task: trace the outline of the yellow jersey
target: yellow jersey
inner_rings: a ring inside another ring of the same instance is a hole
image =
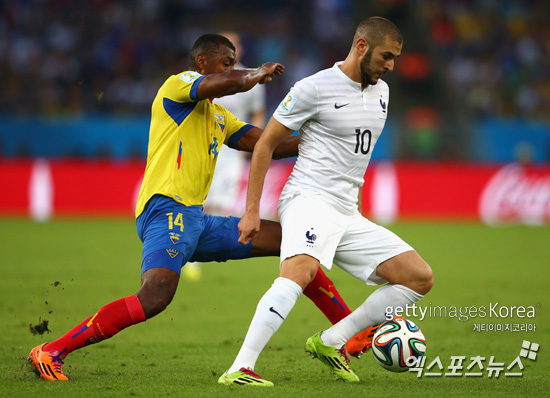
[[[166,196],[186,206],[203,205],[211,184],[218,154],[222,144],[232,147],[253,126],[239,120],[221,105],[212,103],[211,99],[201,100],[197,99],[197,87],[204,76],[194,71],[186,71],[168,78],[159,90],[153,103],[148,148],[147,164],[136,207],[136,218],[142,213],[151,196],[158,194]]]

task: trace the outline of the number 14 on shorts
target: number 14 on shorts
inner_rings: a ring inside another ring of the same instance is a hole
[[[181,213],[177,213],[176,217],[174,219],[174,213],[171,212],[166,214],[168,218],[168,228],[173,231],[174,227],[174,226],[179,227],[180,232],[183,232],[184,227],[183,222],[183,218]]]

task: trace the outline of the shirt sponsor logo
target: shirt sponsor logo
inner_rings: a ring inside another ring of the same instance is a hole
[[[290,92],[280,104],[281,109],[284,113],[288,114],[296,102],[296,99]]]

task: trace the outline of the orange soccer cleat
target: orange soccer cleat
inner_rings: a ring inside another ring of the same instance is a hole
[[[377,330],[381,324],[379,324],[367,328],[357,334],[349,340],[345,345],[348,353],[352,356],[359,358],[362,354],[367,352],[371,348],[372,344],[373,337]]]
[[[62,368],[63,361],[57,356],[48,351],[43,351],[42,349],[46,343],[43,344],[32,349],[28,357],[28,359],[43,379],[55,381],[56,380],[69,380],[63,373]]]

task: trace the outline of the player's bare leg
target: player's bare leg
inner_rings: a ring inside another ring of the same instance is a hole
[[[323,335],[326,344],[337,347],[349,340],[350,336],[365,328],[372,327],[386,321],[386,314],[388,307],[404,307],[410,305],[422,298],[424,294],[428,293],[433,285],[433,276],[431,268],[416,252],[411,250],[400,254],[385,261],[376,268],[376,275],[389,281],[389,283],[381,287],[368,297],[366,301],[350,315],[326,331]]]
[[[179,279],[178,273],[167,268],[151,268],[144,272],[141,279],[141,287],[137,294],[143,308],[146,318],[149,319],[163,311],[171,302],[175,294],[178,285]]]
[[[151,268],[142,275],[142,285],[137,295],[133,295],[116,300],[100,308],[97,313],[81,322],[59,338],[53,341],[33,348],[29,355],[29,360],[41,377],[47,380],[69,380],[62,372],[63,359],[71,352],[87,345],[100,342],[113,336],[125,328],[144,321],[163,311],[171,301],[175,293],[180,276],[174,271],[164,268]]]
[[[282,235],[280,223],[268,220],[261,220],[260,230],[256,235],[252,241],[251,257],[279,256],[280,250],[280,244]]]
[[[433,285],[433,276],[430,266],[414,251],[407,251],[384,262],[377,267],[376,271],[377,275],[382,277],[390,282],[391,284],[404,286],[419,294],[424,295],[430,290]],[[381,323],[379,323],[365,329],[349,340],[346,345],[349,354],[359,358],[362,353],[366,353],[371,347],[374,334]]]
[[[430,291],[433,285],[433,274],[431,268],[421,257],[416,251],[407,251],[385,261],[378,266],[376,270],[377,275],[389,281],[390,284],[404,286],[414,291],[419,294],[424,295]]]

